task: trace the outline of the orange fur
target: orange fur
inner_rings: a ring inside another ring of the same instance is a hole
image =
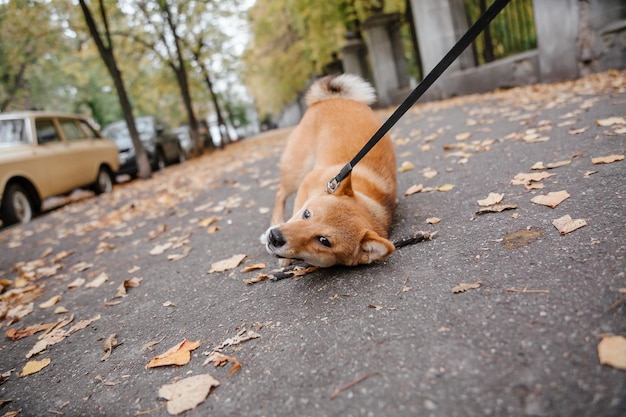
[[[396,203],[396,166],[394,150],[388,134],[357,164],[350,176],[344,180],[333,195],[325,192],[326,183],[337,174],[346,163],[350,161],[381,125],[380,118],[363,102],[344,97],[336,97],[337,87],[330,89],[326,96],[314,100],[301,121],[291,134],[281,159],[281,180],[276,196],[271,226],[261,238],[269,252],[281,258],[300,259],[314,266],[326,267],[338,264],[348,265],[367,264],[385,257],[394,251],[394,245],[387,239]],[[284,214],[286,199],[296,192],[292,217],[285,223]],[[352,75],[348,80],[358,87],[369,86],[362,80],[355,81]],[[327,87],[333,83],[332,79],[323,79],[317,82]]]

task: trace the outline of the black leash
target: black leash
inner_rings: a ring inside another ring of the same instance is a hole
[[[337,176],[327,183],[326,192],[332,194],[343,180],[349,175],[354,167],[380,140],[398,121],[441,75],[476,38],[501,11],[511,0],[496,0],[461,38],[404,101],[385,122],[372,137],[353,159],[342,168]]]

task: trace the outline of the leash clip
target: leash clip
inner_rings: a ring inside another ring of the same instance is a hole
[[[336,177],[327,183],[326,188],[326,192],[329,194],[333,194],[338,187],[339,186],[339,182]]]

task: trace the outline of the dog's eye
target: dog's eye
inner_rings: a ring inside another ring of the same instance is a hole
[[[303,219],[307,219],[310,218],[311,214],[309,210],[308,209],[304,209],[306,210],[304,211],[302,217]]]
[[[322,236],[318,236],[317,239],[321,244],[325,246],[330,248],[331,247],[331,243],[326,237]]]

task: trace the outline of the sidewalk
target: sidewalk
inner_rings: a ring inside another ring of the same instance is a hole
[[[396,239],[420,230],[438,233],[434,240],[402,248],[383,262],[365,267],[324,269],[297,279],[244,283],[272,270],[276,264],[257,240],[268,224],[278,177],[277,163],[287,131],[278,131],[232,144],[224,150],[168,168],[148,180],[118,185],[113,194],[82,200],[39,217],[29,225],[0,230],[0,279],[12,314],[24,316],[9,327],[4,317],[0,347],[0,405],[0,416],[16,411],[23,416],[167,416],[164,386],[195,375],[209,374],[220,383],[207,394],[196,381],[185,393],[198,392],[203,401],[183,416],[626,416],[626,371],[599,364],[598,344],[605,335],[626,335],[626,303],[618,302],[626,286],[626,161],[592,160],[626,153],[626,71],[599,74],[569,83],[540,85],[414,106],[393,130],[398,166],[398,206],[391,238]],[[187,339],[175,356],[181,365],[146,367],[152,359]],[[567,215],[587,225],[561,235],[552,222]],[[504,211],[476,214],[490,193],[504,194],[495,208],[517,206]],[[217,263],[236,255],[246,256],[237,267]],[[550,174],[539,182],[518,174]],[[264,267],[244,273],[244,266],[263,263]]]

